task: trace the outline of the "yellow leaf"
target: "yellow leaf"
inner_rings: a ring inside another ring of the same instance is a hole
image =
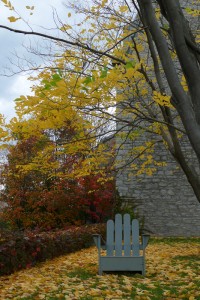
[[[9,10],[14,10],[14,8],[11,3],[10,1],[5,0],[1,0],[5,5],[5,6],[9,8]]]
[[[15,22],[20,19],[22,18],[16,18],[13,16],[9,17],[8,16],[8,20],[11,22]]]
[[[26,6],[26,9],[33,10],[34,10],[34,6]]]
[[[129,8],[125,5],[119,7],[120,12],[122,12],[122,13],[127,11],[128,9]]]
[[[102,5],[100,6],[104,7],[105,5],[106,3],[107,5],[108,0],[102,0]]]
[[[153,98],[155,102],[162,106],[166,106],[171,108],[173,107],[170,102],[170,98],[172,97],[166,95],[162,95],[162,94],[156,91],[154,91],[153,94]]]
[[[62,31],[66,31],[70,29],[72,29],[72,27],[70,25],[66,24],[64,25],[59,29]]]

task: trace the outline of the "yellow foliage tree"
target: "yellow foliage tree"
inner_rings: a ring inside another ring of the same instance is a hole
[[[199,9],[198,0],[189,6],[180,7],[180,1],[171,1],[157,0],[157,6],[153,6],[153,1],[148,0],[129,3],[126,1],[98,0],[89,5],[79,3],[71,4],[70,9],[85,16],[76,26],[76,33],[69,22],[63,22],[58,30],[62,33],[61,38],[33,31],[29,32],[0,25],[0,28],[17,32],[23,34],[36,35],[55,41],[60,51],[49,69],[42,71],[38,76],[39,83],[33,87],[34,96],[22,97],[15,102],[19,120],[10,122],[11,132],[23,124],[23,133],[28,136],[32,131],[39,132],[62,126],[62,123],[69,119],[80,133],[74,143],[62,144],[62,151],[71,154],[77,151],[87,154],[84,162],[76,175],[89,172],[101,168],[111,155],[105,148],[105,142],[98,147],[99,137],[108,136],[108,132],[116,134],[118,140],[129,139],[134,142],[145,132],[149,132],[153,135],[138,147],[133,147],[129,153],[131,158],[129,162],[137,173],[145,172],[151,175],[157,165],[165,163],[156,161],[152,157],[153,146],[158,142],[163,142],[174,158],[180,165],[200,202],[200,182],[199,177],[194,168],[190,166],[181,145],[181,139],[187,136],[199,162],[200,160],[200,119],[199,110],[200,88],[199,49],[198,45],[199,33],[196,27],[188,25],[187,19],[193,24],[197,20]],[[67,17],[71,18],[74,14],[70,12]],[[113,126],[116,121],[120,126]],[[103,129],[107,124],[107,132]],[[87,148],[90,140],[90,149]],[[6,6],[9,4],[3,1]],[[123,142],[119,147],[123,147]]]

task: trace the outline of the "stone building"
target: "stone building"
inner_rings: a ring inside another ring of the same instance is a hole
[[[144,218],[144,227],[146,231],[152,234],[164,236],[200,236],[200,205],[185,175],[178,164],[167,150],[163,143],[157,143],[155,148],[154,155],[158,161],[163,161],[167,162],[166,166],[157,166],[157,171],[151,176],[143,174],[136,176],[131,176],[132,168],[128,165],[119,171],[116,180],[116,185],[124,204],[132,207],[140,216]],[[127,138],[123,143],[123,147],[119,147],[118,152],[118,160],[125,161],[129,159],[129,150],[141,144],[142,140],[147,138],[148,133],[145,133],[137,139],[133,141]],[[194,153],[188,141],[184,137],[181,141],[187,160],[195,166],[199,166]],[[122,144],[122,139],[119,137],[115,139],[118,145]],[[189,1],[182,0],[182,7]],[[119,121],[116,128],[119,129],[122,125]],[[129,130],[128,127],[123,131]],[[195,25],[199,27],[200,23]]]

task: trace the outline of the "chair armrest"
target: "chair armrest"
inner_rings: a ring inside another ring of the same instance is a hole
[[[93,239],[95,244],[97,248],[100,248],[101,244],[100,242],[101,238],[102,237],[98,234],[93,234],[92,237],[93,235]]]
[[[144,250],[147,246],[149,241],[150,235],[148,234],[142,234],[142,246]]]
[[[106,245],[105,241],[100,234],[93,234],[93,239],[96,246],[100,251],[101,247],[104,251],[106,249]]]

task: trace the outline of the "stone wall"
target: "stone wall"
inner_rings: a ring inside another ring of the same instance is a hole
[[[118,174],[116,182],[117,188],[120,195],[123,199],[124,204],[132,207],[138,213],[141,218],[144,217],[144,229],[152,234],[164,236],[200,236],[200,205],[195,196],[191,187],[188,182],[186,177],[176,162],[162,144],[159,143],[155,149],[154,155],[158,161],[166,161],[167,165],[163,167],[157,167],[157,171],[151,176],[145,174],[137,176],[130,176],[132,171],[130,167],[121,170]],[[127,144],[123,149],[119,150],[118,159],[124,160],[127,153],[127,148],[131,146]],[[188,152],[191,151],[191,147],[187,147]]]

